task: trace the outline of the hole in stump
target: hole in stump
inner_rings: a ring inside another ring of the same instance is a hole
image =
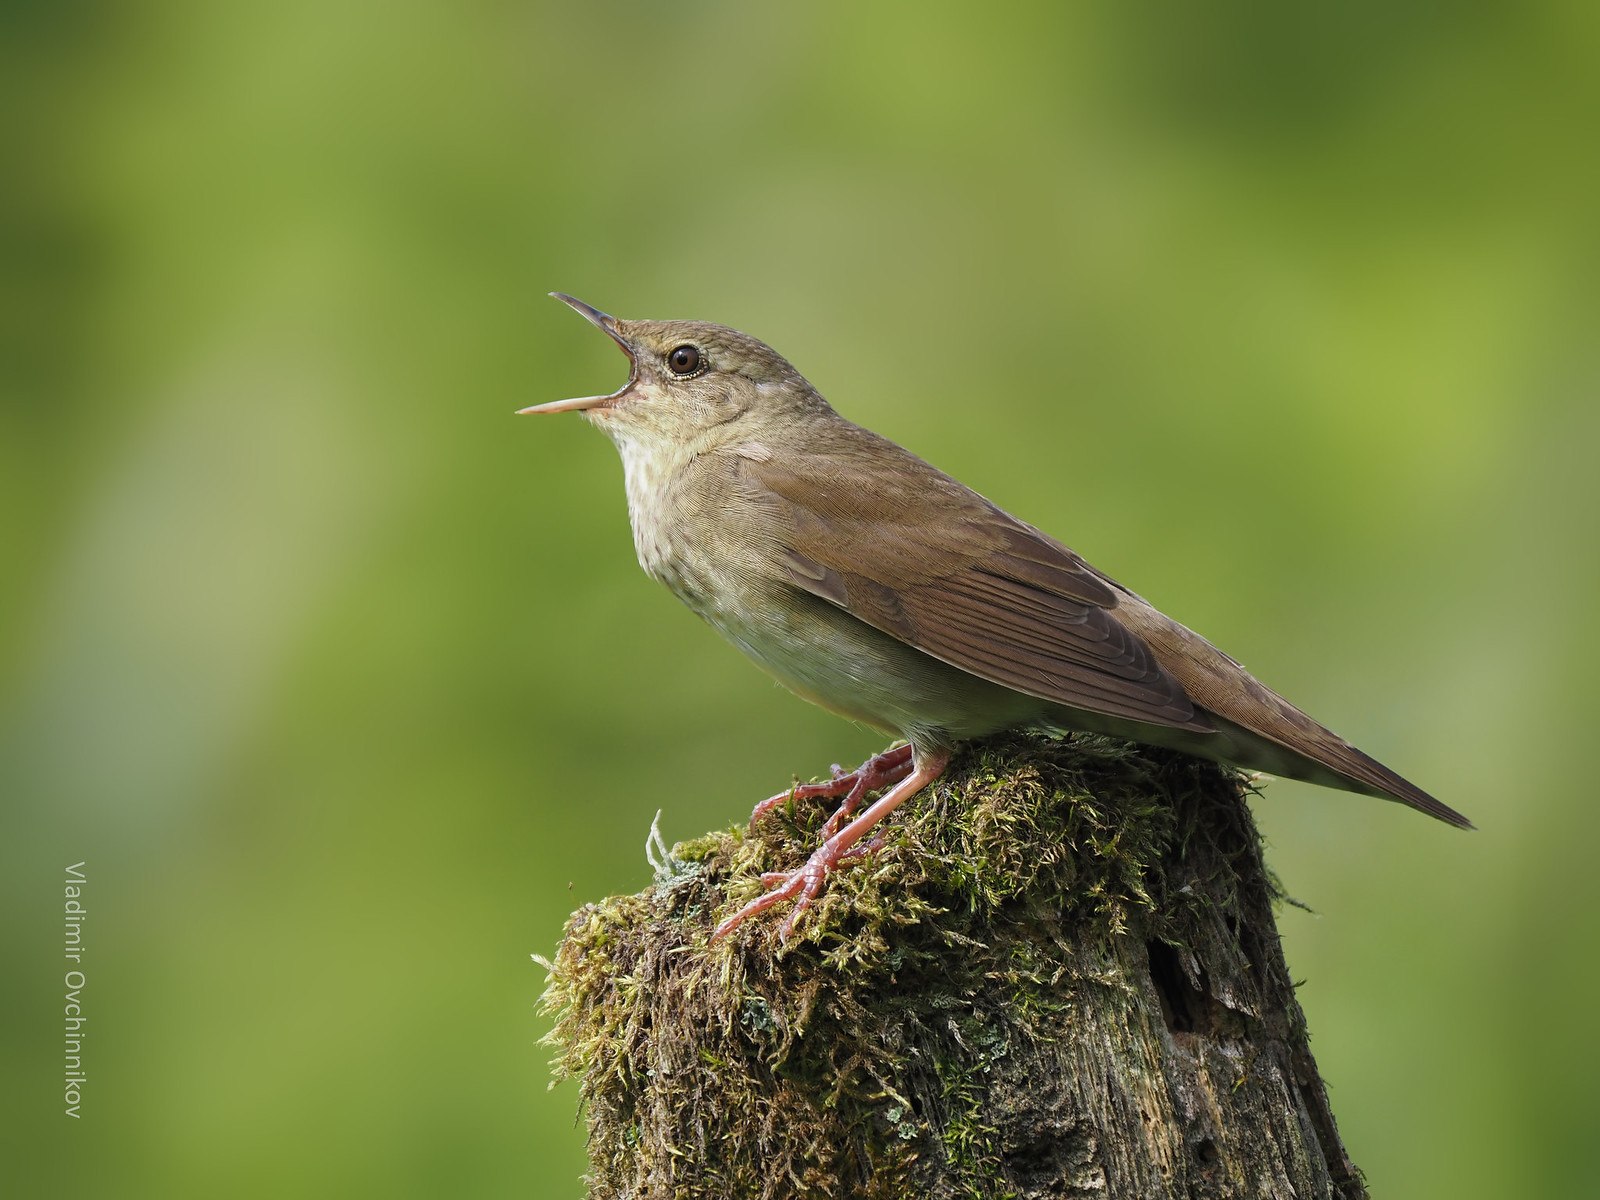
[[[1190,981],[1184,971],[1176,949],[1164,941],[1152,940],[1147,943],[1151,978],[1160,999],[1166,1024],[1174,1032],[1205,1032],[1209,1024],[1206,997]]]

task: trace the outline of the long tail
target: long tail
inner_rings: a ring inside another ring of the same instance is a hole
[[[1286,744],[1286,740],[1213,714],[1219,737],[1228,744],[1221,754],[1226,760],[1276,775],[1394,800],[1459,828],[1474,829],[1472,821],[1281,700],[1300,720],[1291,722],[1297,745]]]
[[[1204,638],[1160,613],[1137,595],[1125,592],[1117,611],[1120,619],[1148,642],[1156,652],[1157,659],[1216,726],[1216,733],[1195,735],[1190,745],[1200,753],[1228,762],[1282,776],[1395,800],[1459,828],[1475,828],[1464,816],[1339,737],[1254,678],[1243,666],[1216,648]]]

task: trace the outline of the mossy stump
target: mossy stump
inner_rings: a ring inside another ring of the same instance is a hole
[[[556,1017],[557,1075],[579,1077],[588,1120],[591,1198],[945,1198],[1364,1197],[1364,1187],[1338,1138],[1273,922],[1275,896],[1239,774],[1184,756],[1102,740],[1014,736],[968,749],[935,787],[891,816],[880,852],[839,872],[786,947],[776,939],[781,912],[751,920],[722,945],[706,945],[715,922],[761,891],[760,872],[797,866],[815,845],[825,806],[792,805],[751,834],[736,830],[681,844],[659,858],[657,882],[642,893],[587,906],[574,914],[553,965],[544,1003]]]

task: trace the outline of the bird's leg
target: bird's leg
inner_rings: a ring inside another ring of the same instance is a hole
[[[798,784],[761,802],[754,808],[750,821],[752,827],[767,813],[793,800],[807,800],[815,798],[833,798],[843,795],[846,799],[824,830],[824,838],[831,836],[841,822],[852,814],[869,792],[899,781],[911,770],[912,752],[909,744],[893,748],[869,759],[854,771],[846,774],[836,763],[831,770],[832,777],[828,782]]]
[[[780,928],[780,937],[786,941],[799,918],[821,892],[828,875],[850,857],[872,852],[872,842],[857,848],[858,842],[897,807],[922,790],[942,774],[950,759],[949,751],[939,750],[911,756],[910,769],[889,791],[848,824],[827,838],[799,869],[788,873],[763,875],[763,883],[770,883],[769,890],[718,925],[709,939],[714,942],[726,936],[747,919],[785,899],[796,898],[795,906]]]
[[[913,768],[911,746],[898,747],[867,760],[854,773],[854,783],[840,805],[823,826],[821,836],[824,841],[832,837],[853,814],[868,794],[900,782],[910,774]]]

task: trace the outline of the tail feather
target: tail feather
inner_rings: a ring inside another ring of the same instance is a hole
[[[1476,828],[1468,818],[1296,710],[1297,716],[1315,728],[1317,736],[1296,738],[1297,745],[1287,745],[1284,739],[1214,716],[1222,737],[1230,744],[1225,755],[1230,761],[1277,775],[1397,801],[1461,829]]]
[[[1152,646],[1158,660],[1218,729],[1215,735],[1198,735],[1195,743],[1215,742],[1200,752],[1229,762],[1278,775],[1395,800],[1461,829],[1475,828],[1467,818],[1342,739],[1254,678],[1244,667],[1197,634],[1160,613],[1141,598],[1123,590],[1118,607],[1119,618]]]

